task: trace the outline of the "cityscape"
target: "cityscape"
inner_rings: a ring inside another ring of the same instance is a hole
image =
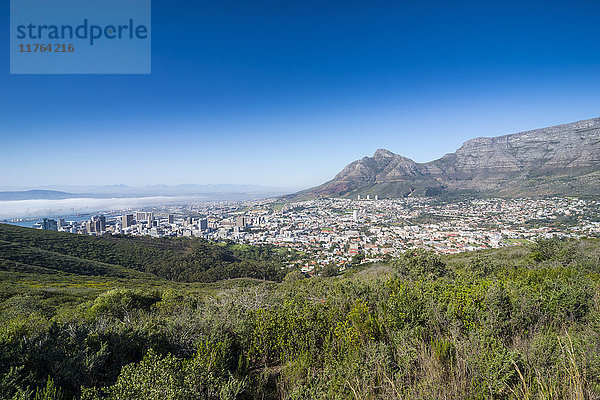
[[[447,254],[528,244],[538,239],[600,237],[600,200],[571,197],[555,197],[543,199],[524,198],[510,199],[495,198],[448,201],[424,197],[392,199],[379,199],[377,195],[358,195],[356,199],[339,198],[319,199],[290,203],[285,203],[277,199],[231,202],[211,202],[158,207],[142,210],[120,210],[92,215],[86,220],[76,221],[63,218],[44,218],[36,225],[39,229],[65,232],[84,235],[115,235],[200,238],[210,241],[254,245],[268,245],[292,249],[306,256],[295,261],[297,267],[306,274],[313,274],[316,266],[335,264],[342,270],[352,262],[368,263],[399,256],[408,250],[421,248],[441,254]]]

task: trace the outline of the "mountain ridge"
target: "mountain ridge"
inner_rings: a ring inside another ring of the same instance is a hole
[[[576,122],[493,137],[477,137],[466,141],[455,151],[430,162],[420,163],[382,148],[377,150],[372,157],[364,157],[349,164],[331,180],[321,185],[286,197],[289,201],[323,197],[349,197],[362,194],[368,194],[386,197],[400,197],[416,195],[431,196],[435,195],[465,193],[476,195],[517,196],[568,195],[600,195],[600,117]]]
[[[50,190],[42,190],[34,189],[36,190],[14,191],[0,191],[0,201],[30,200],[39,199],[61,199],[72,198],[74,194],[62,191]]]

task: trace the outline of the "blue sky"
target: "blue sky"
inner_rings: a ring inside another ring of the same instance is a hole
[[[388,1],[181,1],[152,0],[152,75],[9,75],[8,1],[1,12],[0,87],[0,186],[29,187],[57,184],[115,184],[246,183],[303,188],[327,181],[349,162],[383,147],[423,163],[455,150],[467,139],[479,136],[494,136],[600,116],[600,3],[596,1],[480,1],[476,2]]]

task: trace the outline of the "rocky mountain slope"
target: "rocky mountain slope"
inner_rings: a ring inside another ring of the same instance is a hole
[[[480,137],[465,142],[456,152],[448,154],[439,159],[426,163],[419,163],[384,149],[377,150],[372,157],[365,157],[348,165],[330,181],[317,187],[289,196],[288,199],[304,199],[320,197],[351,196],[371,194],[383,197],[395,197],[415,195],[436,195],[452,193],[462,193],[480,195],[521,196],[546,195],[600,195],[600,118],[491,138]]]

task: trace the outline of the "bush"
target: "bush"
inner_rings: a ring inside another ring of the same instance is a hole
[[[416,279],[422,278],[429,279],[435,279],[447,275],[449,271],[447,270],[446,265],[438,255],[432,252],[421,249],[407,251],[399,261],[399,268],[402,273]]]
[[[91,314],[95,316],[103,315],[121,319],[130,319],[133,313],[137,311],[148,311],[153,305],[162,299],[158,291],[151,291],[149,292],[141,290],[121,289],[115,289],[103,293],[95,299],[94,303],[90,310]]]

